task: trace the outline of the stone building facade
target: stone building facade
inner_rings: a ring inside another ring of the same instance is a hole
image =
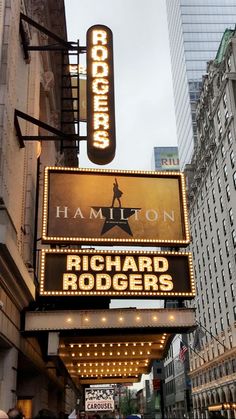
[[[38,291],[37,263],[38,253],[35,247],[40,248],[41,226],[41,191],[43,179],[43,168],[47,165],[78,166],[76,149],[61,150],[59,141],[43,141],[43,136],[50,135],[44,128],[24,119],[18,121],[22,135],[41,136],[39,141],[25,141],[21,145],[16,123],[15,110],[20,111],[57,129],[61,129],[61,97],[62,69],[61,54],[57,51],[30,51],[26,59],[20,26],[20,12],[66,41],[66,30],[64,0],[0,0],[0,183],[0,407],[6,411],[18,403],[23,409],[26,417],[33,417],[39,409],[48,408],[57,413],[61,411],[69,413],[75,405],[76,391],[64,369],[48,358],[45,340],[23,334],[23,314],[26,309],[34,304]],[[51,38],[25,21],[21,23],[27,41],[32,45],[47,45]],[[62,130],[73,133],[73,124]]]
[[[192,160],[186,171],[187,177],[189,201],[189,214],[192,238],[191,249],[193,253],[197,291],[197,297],[195,301],[196,315],[200,327],[191,337],[190,375],[192,382],[192,390],[194,418],[208,418],[210,410],[216,409],[225,414],[227,418],[236,418],[236,297],[235,293],[236,261],[236,121],[236,39],[235,31],[227,31],[223,38],[215,60],[208,64],[207,73],[204,78],[203,85],[197,109],[198,140]]]

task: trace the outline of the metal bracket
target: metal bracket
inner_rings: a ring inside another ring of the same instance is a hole
[[[68,134],[51,126],[51,125],[45,123],[19,110],[15,109],[14,119],[14,123],[17,135],[19,141],[20,149],[25,147],[24,141],[57,141],[68,140],[76,144],[71,145],[65,145],[61,148],[71,148],[75,149],[78,148],[78,142],[83,140],[87,140],[87,136],[80,136],[76,134]],[[19,118],[23,119],[55,135],[35,135],[37,136],[29,135],[22,135],[21,129],[19,121]]]
[[[80,136],[80,129],[79,125],[80,121],[79,104],[80,91],[79,86],[79,72],[74,76],[78,78],[76,87],[72,87],[70,81],[68,86],[62,82],[61,101],[61,124],[62,130],[59,130],[19,110],[15,110],[14,122],[19,144],[21,148],[25,147],[24,141],[61,141],[60,147],[61,151],[68,148],[75,149],[79,152],[79,142],[82,140],[87,140],[87,136]],[[77,56],[77,66],[79,66],[79,55],[86,52],[87,48],[83,46],[79,47],[79,41],[75,42],[68,42],[22,13],[20,13],[20,32],[25,60],[29,61],[29,51],[54,51],[61,52],[62,56],[66,54]],[[47,45],[30,45],[27,33],[24,26],[25,22],[32,26],[55,42]],[[30,136],[22,135],[19,118],[23,119],[49,132],[54,135],[44,135]],[[69,134],[64,132],[63,127],[67,126],[72,124],[77,125],[77,134]],[[77,89],[77,99],[73,97],[68,97],[64,94],[67,89]],[[68,112],[76,113],[77,117],[68,122],[62,117]],[[62,58],[62,78],[71,78],[72,77],[65,68],[65,64]],[[77,100],[77,111],[73,110],[73,100]],[[65,101],[68,105],[69,101],[71,102],[71,107],[70,109],[65,105]],[[68,145],[68,139],[72,143]],[[67,141],[66,145],[63,141]]]
[[[66,51],[64,50],[71,51],[77,51],[78,47],[77,42],[70,42],[66,41],[47,29],[30,18],[22,13],[20,13],[20,33],[22,40],[23,48],[25,56],[25,59],[29,60],[29,51]],[[56,41],[56,44],[49,45],[35,46],[29,45],[28,37],[26,32],[24,28],[23,21],[27,22],[30,25],[34,27],[38,30],[51,38]],[[79,53],[86,53],[87,48],[84,45],[79,48]]]

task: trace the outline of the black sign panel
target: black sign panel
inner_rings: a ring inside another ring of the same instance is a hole
[[[160,298],[181,297],[185,299],[193,298],[195,294],[191,253],[164,252],[147,252],[117,251],[71,250],[43,249],[42,254],[40,294],[50,296],[54,295],[75,296],[98,296],[125,297]]]
[[[87,151],[89,159],[94,163],[99,164],[108,164],[114,159],[116,145],[115,132],[114,92],[113,56],[113,39],[111,30],[107,27],[103,25],[94,25],[87,32]]]

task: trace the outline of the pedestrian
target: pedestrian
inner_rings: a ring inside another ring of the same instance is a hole
[[[0,419],[8,419],[8,416],[6,412],[2,410],[0,410]]]
[[[54,419],[58,418],[56,416],[51,410],[47,409],[41,409],[38,413],[34,419]]]
[[[19,409],[16,407],[9,409],[7,413],[9,419],[23,419],[24,417],[24,415],[21,409]]]

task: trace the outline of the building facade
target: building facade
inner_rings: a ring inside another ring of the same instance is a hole
[[[17,404],[21,406],[27,418],[33,417],[41,408],[49,408],[55,412],[70,412],[76,401],[76,391],[66,371],[47,356],[47,349],[45,339],[23,334],[23,314],[28,307],[35,307],[35,300],[38,294],[37,260],[41,234],[41,202],[38,198],[42,187],[44,165],[57,165],[78,166],[76,150],[61,150],[59,139],[50,141],[48,135],[56,134],[58,130],[62,130],[61,117],[61,98],[62,70],[65,66],[60,52],[43,49],[51,41],[50,34],[44,32],[29,21],[22,18],[21,13],[41,26],[46,28],[66,42],[66,30],[64,4],[64,0],[18,0],[14,1],[0,0],[0,175],[0,407],[6,411]],[[39,51],[27,51],[28,42],[42,50]],[[64,132],[73,133],[74,127],[69,125]]]
[[[206,62],[214,58],[222,36],[226,28],[233,29],[236,21],[236,0],[166,0],[167,14],[168,23],[173,85],[174,95],[177,136],[181,169],[190,162],[196,141],[196,104],[202,84],[202,76],[206,70]]]
[[[191,337],[190,344],[192,348],[190,360],[190,375],[192,382],[192,390],[194,418],[209,418],[210,410],[217,410],[225,414],[227,418],[236,418],[236,297],[235,293],[236,261],[236,124],[236,39],[235,32],[231,30],[231,34],[225,34],[216,60],[209,63],[201,92],[196,114],[198,140],[190,166],[186,170],[188,184],[189,206],[189,214],[192,237],[191,248],[194,260],[197,296],[195,302],[196,314],[199,327]]]

